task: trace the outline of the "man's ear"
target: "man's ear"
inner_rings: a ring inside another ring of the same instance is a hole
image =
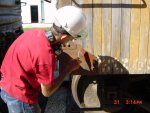
[[[56,41],[60,41],[62,36],[61,32],[60,34],[59,32],[56,36],[55,34]]]
[[[69,36],[66,34],[61,34],[61,40],[62,40],[67,37]]]

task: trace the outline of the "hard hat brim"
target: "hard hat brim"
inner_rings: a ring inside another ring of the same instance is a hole
[[[81,39],[81,40],[85,39],[88,35],[87,30],[85,29],[81,31],[78,35],[73,38],[77,39]]]

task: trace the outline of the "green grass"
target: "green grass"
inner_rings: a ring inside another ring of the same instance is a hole
[[[32,29],[41,29],[48,30],[50,28],[48,27],[44,28],[32,27],[30,28],[23,28],[24,32],[25,31]]]

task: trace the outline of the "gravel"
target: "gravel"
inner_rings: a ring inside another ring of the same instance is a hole
[[[48,98],[48,100],[45,111],[44,113],[65,113],[66,111],[66,104],[67,90],[65,87],[60,87],[53,95]]]

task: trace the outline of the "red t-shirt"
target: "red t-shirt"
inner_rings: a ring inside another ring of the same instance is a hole
[[[56,62],[55,55],[47,38],[45,35],[45,31],[43,30],[38,29],[34,30],[30,30],[24,33],[14,41],[15,42],[11,45],[6,54],[1,67],[2,79],[0,82],[1,86],[6,92],[20,100],[27,103],[32,104],[37,103],[38,99],[38,94],[40,90],[40,85],[41,83],[46,84],[52,84],[54,79],[54,71],[56,66]]]

